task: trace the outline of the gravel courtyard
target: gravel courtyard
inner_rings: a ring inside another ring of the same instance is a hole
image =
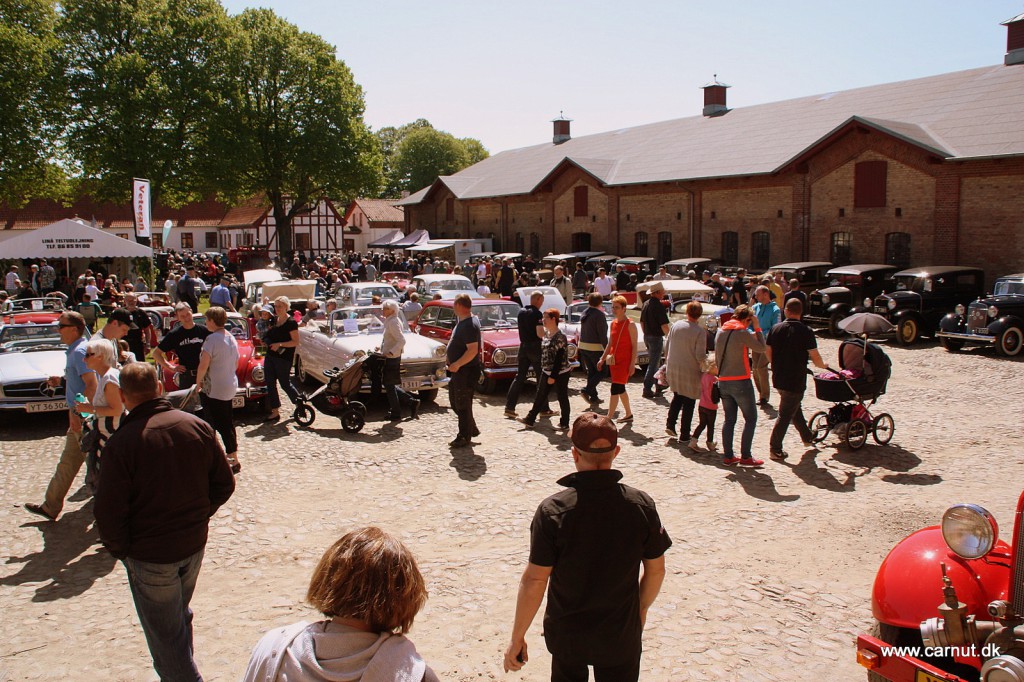
[[[854,660],[853,636],[871,625],[870,590],[875,570],[889,549],[907,533],[938,521],[947,505],[968,500],[992,510],[1008,537],[1021,488],[1023,365],[977,349],[951,355],[930,342],[908,349],[887,345],[894,375],[876,410],[892,413],[897,426],[892,444],[847,451],[831,435],[819,450],[803,450],[794,431],[786,438],[791,460],[755,470],[722,467],[718,456],[691,452],[663,436],[667,400],[643,401],[637,380],[628,387],[638,418],[620,434],[623,481],[651,493],[675,544],[667,555],[667,581],[647,620],[642,680],[858,680],[865,676]],[[207,680],[238,680],[258,637],[271,627],[317,616],[302,602],[311,569],[323,550],[349,528],[373,523],[397,534],[416,553],[431,595],[410,636],[442,680],[547,680],[549,665],[538,616],[529,635],[531,660],[521,673],[503,674],[501,660],[511,626],[519,575],[527,559],[529,522],[539,501],[559,488],[555,480],[573,469],[568,439],[543,420],[533,432],[502,416],[503,396],[478,396],[479,445],[451,453],[446,444],[455,434],[455,419],[443,390],[436,405],[424,405],[420,420],[388,425],[382,408],[371,412],[362,434],[348,436],[334,419],[321,414],[309,430],[288,422],[265,424],[248,414],[239,425],[241,472],[236,493],[212,521],[205,561],[194,601],[196,659]],[[39,502],[58,458],[67,419],[61,414],[0,417],[0,614],[0,680],[155,680],[122,567],[99,546],[88,499],[74,491],[58,524],[44,522],[23,510],[23,502]],[[774,411],[760,410],[754,455],[765,458]],[[838,342],[820,339],[822,356],[834,363]],[[574,414],[587,405],[573,390]],[[811,397],[805,403],[807,414],[823,404]]]

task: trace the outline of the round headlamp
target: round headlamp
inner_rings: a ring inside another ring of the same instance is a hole
[[[959,504],[951,507],[944,513],[941,524],[941,530],[945,542],[954,553],[966,559],[976,559],[986,555],[991,551],[998,537],[998,525],[990,513],[982,507],[972,504]]]
[[[180,373],[176,372],[175,371],[172,375],[172,382],[173,384],[176,388],[180,388]]]
[[[435,376],[437,379],[441,379],[445,378],[446,374],[446,371],[444,367],[439,367],[435,372]]]
[[[507,358],[507,354],[502,349],[496,349],[492,354],[492,358],[494,363],[500,365],[505,364]]]
[[[961,316],[966,312],[966,310],[965,306],[961,304],[957,304],[955,307],[954,311],[956,315]]]
[[[253,381],[259,383],[263,383],[265,379],[264,369],[262,365],[258,365],[253,368],[251,375]]]
[[[889,310],[893,310],[897,307],[897,303],[895,299],[890,298],[887,303],[887,306]]]
[[[433,353],[434,357],[438,358],[446,356],[446,350],[445,346],[438,346],[434,348]]]
[[[999,311],[997,307],[993,305],[988,308],[988,315],[993,318],[995,318],[999,316]]]
[[[577,345],[572,344],[567,345],[567,356],[569,360],[573,360],[577,357],[578,351]]]
[[[865,298],[863,302],[864,307],[869,308],[871,308],[873,303],[871,298]]]
[[[830,298],[828,294],[822,294],[821,297],[821,301],[823,305],[828,305],[830,301]]]

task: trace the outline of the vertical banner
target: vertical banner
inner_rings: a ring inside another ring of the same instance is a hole
[[[151,232],[150,182],[145,179],[134,178],[133,183],[132,199],[133,205],[133,213],[136,237],[137,242],[148,244]]]

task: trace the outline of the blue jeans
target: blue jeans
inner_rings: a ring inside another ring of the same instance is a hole
[[[143,562],[130,558],[123,559],[132,595],[153,661],[154,667],[162,682],[201,682],[202,678],[193,659],[192,611],[189,606],[195,587],[205,550],[201,550],[195,554],[175,563],[165,564]]]
[[[283,389],[293,403],[298,402],[298,393],[291,383],[291,373],[292,361],[278,356],[270,351],[264,358],[265,383],[267,390],[266,407],[271,410],[278,409],[281,405],[281,400],[278,391],[278,384]]]
[[[607,376],[607,370],[603,369],[599,370],[596,365],[603,355],[603,351],[584,350],[580,350],[579,354],[581,362],[587,372],[586,385],[583,391],[584,395],[591,397],[597,397],[597,387],[601,380]]]
[[[533,352],[528,352],[521,346],[519,352],[517,374],[510,386],[507,396],[505,410],[514,411],[517,405],[521,390],[526,381],[528,372],[533,369],[538,388],[538,395],[542,373],[540,347],[536,348]],[[544,411],[548,409],[546,399],[542,407]]]
[[[659,335],[644,335],[644,340],[648,353],[648,363],[643,384],[643,389],[645,393],[650,393],[656,385],[655,375],[661,364],[662,354],[664,342],[664,337]]]
[[[742,411],[744,422],[740,450],[742,458],[752,458],[752,445],[757,419],[757,412],[753,385],[749,379],[719,381],[719,387],[721,395],[721,403],[724,413],[724,420],[722,428],[723,458],[734,458],[733,443],[734,431],[738,415],[738,411]]]

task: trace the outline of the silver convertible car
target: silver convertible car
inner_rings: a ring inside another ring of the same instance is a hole
[[[41,412],[67,411],[63,386],[50,387],[46,384],[49,376],[63,376],[66,362],[66,347],[60,339],[57,321],[42,323],[17,323],[0,326],[0,411]]]
[[[383,315],[381,305],[347,307],[334,311],[327,320],[314,321],[299,328],[299,344],[296,355],[296,375],[302,381],[313,379],[322,383],[326,382],[324,370],[341,367],[357,353],[370,353],[380,348],[383,336]],[[445,344],[410,332],[404,316],[399,312],[405,332],[406,341],[401,364],[402,387],[409,391],[418,391],[421,399],[432,400],[436,397],[438,388],[448,382],[445,366]],[[370,383],[368,377],[363,381],[363,390],[370,390]]]

